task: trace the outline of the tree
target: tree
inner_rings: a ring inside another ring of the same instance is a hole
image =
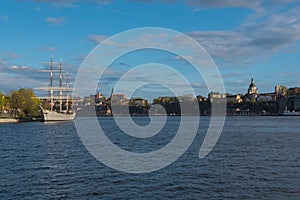
[[[152,104],[157,104],[161,103],[161,98],[154,98],[152,102],[154,103]]]
[[[10,95],[10,104],[12,111],[15,116],[23,117],[26,116],[26,117],[39,116],[39,103],[40,103],[39,99],[36,98],[32,90],[30,89],[26,89],[22,88],[18,91],[12,91]]]
[[[139,105],[137,106],[142,106],[146,107],[149,106],[148,100],[141,98],[132,98],[134,99],[130,99],[129,104],[129,106],[135,106]]]
[[[281,92],[280,90],[281,94],[283,94],[285,97],[287,95],[287,91],[288,91],[287,87],[283,85],[280,86]]]
[[[257,101],[255,100],[257,99],[253,98],[251,100],[251,104],[254,105],[255,105]]]
[[[10,105],[12,112],[12,113],[15,117],[21,113],[23,109],[25,102],[25,97],[18,91],[12,91],[10,95]]]
[[[3,95],[0,91],[0,110],[4,110],[5,102],[5,95]]]

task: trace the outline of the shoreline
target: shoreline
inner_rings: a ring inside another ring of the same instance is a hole
[[[22,118],[18,119],[19,118],[0,118],[0,124],[9,124],[16,123],[33,122],[41,122],[41,119],[37,118],[31,119],[26,119]],[[289,116],[285,116],[276,114],[277,115],[268,114],[270,115],[225,115],[225,117],[253,117],[257,116],[266,117],[289,117]],[[154,116],[159,116],[176,117],[181,117],[181,115],[151,115]],[[148,117],[148,115],[133,115],[129,117]],[[109,118],[114,116],[97,116],[97,118]],[[211,115],[200,115],[200,117],[211,117]],[[121,115],[116,116],[119,117],[127,117],[129,116]],[[85,118],[86,117],[91,117],[89,116],[76,116]],[[196,116],[194,115],[182,115],[185,116]],[[291,117],[296,117],[294,116],[290,116]]]
[[[0,118],[0,124],[13,123],[17,123],[20,121],[18,119],[12,118]]]
[[[42,120],[38,118],[29,119],[23,118],[0,118],[0,124],[4,124],[15,123],[30,122],[39,122]]]

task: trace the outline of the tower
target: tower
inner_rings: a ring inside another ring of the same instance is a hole
[[[248,93],[246,94],[251,95],[257,95],[258,93],[258,91],[256,85],[254,84],[254,80],[252,77],[251,82],[248,89]]]

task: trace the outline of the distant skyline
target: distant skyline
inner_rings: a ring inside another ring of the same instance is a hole
[[[300,14],[300,2],[295,0],[284,1],[284,0],[253,1],[241,0],[220,1],[212,0],[187,0],[183,1],[169,0],[160,1],[150,0],[128,0],[124,1],[96,0],[85,1],[81,0],[3,0],[0,7],[0,34],[1,38],[0,53],[0,91],[4,93],[23,87],[33,88],[47,85],[48,75],[38,72],[46,67],[39,62],[49,61],[51,54],[56,62],[61,58],[67,70],[74,76],[82,61],[97,44],[110,36],[129,29],[144,27],[160,27],[172,29],[186,34],[200,43],[214,60],[222,75],[227,93],[246,93],[252,76],[260,92],[272,92],[276,84],[296,87],[300,87]],[[129,55],[116,61],[100,82],[99,89],[104,95],[108,96],[114,83],[120,74],[134,66],[143,62],[161,61],[166,64],[185,69],[184,63],[178,59],[168,59],[175,56],[162,53],[158,55],[154,52],[147,52],[148,57],[143,60],[145,56],[141,54],[139,58]],[[199,94],[205,95],[209,92],[202,81],[195,78],[191,84]],[[160,92],[154,91],[156,96]],[[193,72],[187,72],[192,76]]]

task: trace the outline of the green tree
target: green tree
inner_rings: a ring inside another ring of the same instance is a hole
[[[5,95],[3,95],[0,91],[0,111],[3,110],[4,110],[5,102]]]
[[[146,107],[149,106],[148,100],[141,98],[132,98],[134,99],[130,99],[129,104],[131,106],[135,106],[137,105]]]
[[[10,97],[9,100],[11,101],[9,101],[12,113],[15,117],[21,113],[23,109],[25,102],[25,97],[23,96],[22,95],[19,91],[13,91],[10,93]]]
[[[36,98],[33,91],[30,89],[26,89],[22,88],[18,91],[12,91],[10,95],[10,106],[14,115],[17,116],[17,115],[20,117],[25,117],[39,116],[39,107],[38,107],[40,102],[39,99]]]
[[[42,107],[47,110],[50,110],[51,109],[50,102],[49,102],[45,100],[42,101],[38,104],[42,104]]]
[[[39,107],[40,101],[39,99],[35,97],[34,92],[30,89],[25,89],[23,88],[18,91],[25,97],[25,103],[23,108],[23,112],[29,117],[35,116],[39,116],[40,115],[39,111]]]
[[[288,91],[287,87],[283,85],[280,86],[281,90],[281,92],[285,97],[287,95],[287,91]]]
[[[252,98],[250,101],[250,102],[252,105],[256,105],[257,101],[255,98]]]

